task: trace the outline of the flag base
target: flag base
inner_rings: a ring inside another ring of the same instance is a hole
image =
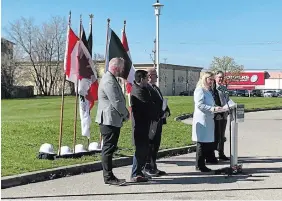
[[[68,154],[62,155],[58,155],[57,154],[56,159],[63,158],[81,158],[82,156],[86,156],[95,155],[97,153],[101,153],[101,150],[97,150],[93,151],[90,151],[78,153]]]

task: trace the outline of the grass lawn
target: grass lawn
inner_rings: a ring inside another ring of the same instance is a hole
[[[93,161],[100,160],[100,154],[93,156],[87,156],[77,159],[60,159],[53,161],[36,159],[40,145],[46,142],[54,145],[56,152],[58,148],[60,109],[61,97],[38,97],[40,98],[28,99],[2,100],[2,124],[1,128],[2,138],[2,176],[6,176],[50,168]],[[193,101],[192,97],[168,97],[172,115],[168,120],[168,124],[163,127],[163,135],[161,149],[175,147],[179,147],[191,144],[191,126],[172,120],[177,116],[184,113],[193,113]],[[74,106],[75,97],[65,97],[65,103],[63,137],[62,146],[67,145],[72,148],[73,138]],[[261,108],[277,106],[282,106],[282,99],[276,98],[231,98],[236,102],[244,104],[246,108]],[[131,122],[127,122],[122,128],[118,146],[120,149],[117,154],[128,155],[133,154],[133,147],[131,143]],[[99,134],[98,125],[92,122],[92,131],[91,142],[99,140]],[[77,143],[87,144],[87,140],[81,136],[79,116],[78,114],[77,131]],[[96,110],[95,106],[90,115],[95,119]]]

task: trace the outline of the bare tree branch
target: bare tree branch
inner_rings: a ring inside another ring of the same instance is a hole
[[[54,87],[55,82],[59,81],[58,77],[62,77],[63,72],[62,69],[61,61],[63,61],[64,57],[67,23],[65,19],[61,17],[52,17],[52,19],[47,22],[42,24],[41,26],[35,25],[32,19],[27,19],[22,17],[22,18],[10,24],[7,31],[11,39],[16,42],[17,45],[21,47],[29,59],[28,59],[31,64],[32,71],[30,76],[33,77],[35,83],[41,94],[46,95],[51,95]],[[29,68],[28,65],[24,67]],[[28,68],[24,70],[29,71]]]

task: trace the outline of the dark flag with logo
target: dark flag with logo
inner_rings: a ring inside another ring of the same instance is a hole
[[[106,57],[106,67],[105,71],[107,71],[109,66],[109,62],[112,58],[119,57],[123,58],[125,60],[125,64],[122,75],[121,76],[122,78],[127,79],[129,75],[130,70],[132,66],[132,62],[120,39],[111,28],[109,28],[107,41],[108,41]]]

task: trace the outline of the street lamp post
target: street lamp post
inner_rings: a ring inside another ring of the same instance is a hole
[[[161,8],[165,5],[160,4],[159,1],[160,0],[156,0],[158,1],[152,6],[155,8],[156,22],[156,70],[159,78],[157,79],[157,83],[156,83],[159,88],[160,71],[159,66],[159,20],[160,12]]]

